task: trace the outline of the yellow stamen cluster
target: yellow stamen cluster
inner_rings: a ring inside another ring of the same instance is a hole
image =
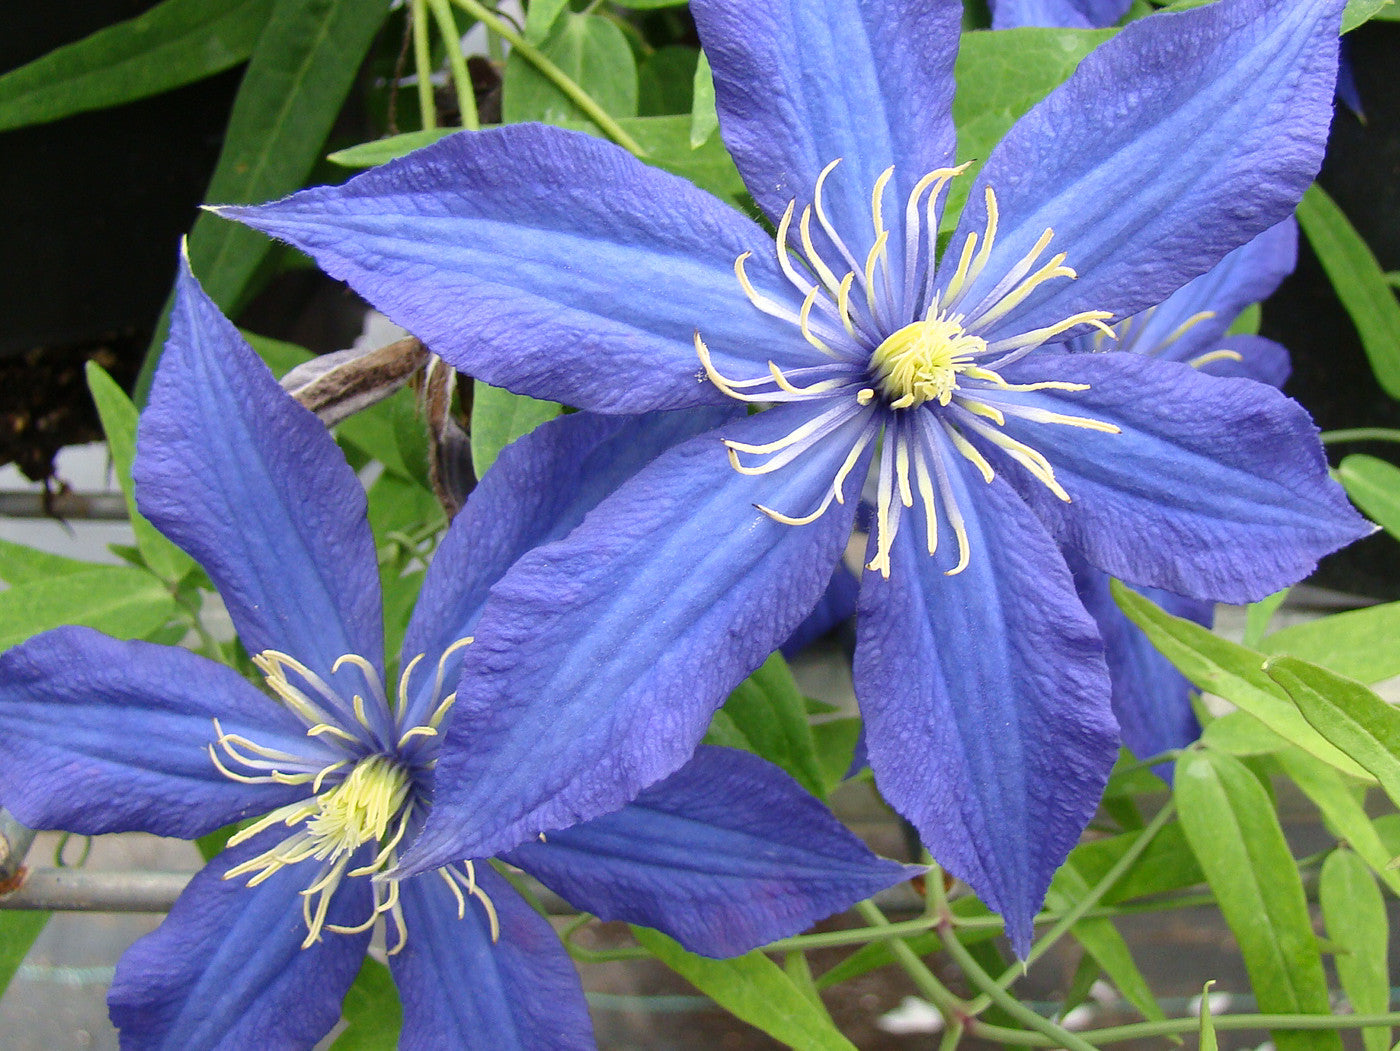
[[[958,377],[987,346],[985,340],[965,332],[957,321],[939,318],[908,324],[891,335],[878,345],[871,357],[871,366],[891,407],[897,409],[916,407],[932,400],[947,406],[958,386]]]

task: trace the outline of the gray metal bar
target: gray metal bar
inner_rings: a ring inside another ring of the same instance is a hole
[[[0,808],[0,888],[14,879],[21,869],[25,857],[35,837],[35,832],[16,821],[8,811]]]
[[[128,912],[167,912],[190,878],[190,873],[169,872],[105,871],[71,868],[40,868],[25,873],[17,889],[0,897],[0,909],[27,909],[61,911]]]

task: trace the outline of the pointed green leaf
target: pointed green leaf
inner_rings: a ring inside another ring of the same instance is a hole
[[[608,115],[615,117],[637,116],[638,88],[636,61],[625,34],[616,24],[598,15],[563,12],[538,50],[588,93]],[[516,49],[507,58],[502,87],[503,122],[509,123],[536,120],[557,124],[563,121],[591,123],[584,113]]]
[[[1286,693],[1263,671],[1264,655],[1229,641],[1188,620],[1172,616],[1118,581],[1112,583],[1113,598],[1126,615],[1145,632],[1152,644],[1201,690],[1219,695],[1254,716],[1281,737],[1354,777],[1370,780],[1368,771],[1318,733],[1288,700]]]
[[[1378,383],[1393,398],[1400,398],[1400,305],[1372,251],[1341,210],[1321,188],[1315,184],[1307,190],[1298,207],[1297,217],[1344,307],[1354,323]]]
[[[6,989],[50,917],[50,913],[43,911],[16,910],[0,910],[0,994]]]
[[[561,14],[568,9],[568,0],[530,0],[526,14],[525,37],[531,44],[538,44],[546,39]]]
[[[385,0],[277,0],[259,37],[233,106],[222,150],[205,199],[214,204],[258,203],[285,195],[302,186],[319,155],[372,40],[390,10]],[[252,280],[273,244],[258,232],[207,213],[198,218],[188,241],[191,266],[207,293],[228,315],[236,315],[250,291]],[[143,403],[168,327],[169,301],[137,384],[137,401]]]
[[[1259,601],[1248,605],[1246,609],[1246,625],[1243,642],[1248,647],[1257,647],[1268,631],[1271,620],[1278,608],[1287,597],[1292,588],[1285,588]]]
[[[1400,713],[1364,685],[1293,657],[1279,657],[1268,660],[1265,670],[1288,694],[1309,722],[1336,747],[1351,757],[1378,780],[1391,799],[1400,805]]]
[[[505,447],[543,423],[557,416],[562,409],[559,404],[512,393],[477,380],[473,384],[473,397],[470,426],[471,448],[473,467],[477,477],[481,478]]]
[[[342,1016],[347,1026],[331,1046],[337,1051],[390,1051],[397,1046],[402,1022],[402,1007],[397,990],[387,967],[372,957],[367,957],[355,981],[347,992],[343,1003]]]
[[[330,153],[326,159],[337,165],[348,168],[367,168],[380,165],[435,142],[462,129],[456,128],[435,128],[402,133],[363,143]]]
[[[89,361],[86,367],[87,383],[106,435],[114,469],[125,499],[138,548],[145,563],[158,577],[169,583],[179,582],[194,565],[193,559],[161,534],[138,510],[131,475],[136,449],[137,409],[115,381],[95,362]]]
[[[719,130],[714,80],[708,57],[702,50],[695,74],[692,92],[692,107],[689,143],[692,148],[699,148]]]
[[[77,113],[114,106],[163,92],[223,71],[247,59],[267,21],[273,0],[167,0],[138,17],[112,25],[0,76],[0,131],[60,119]]]
[[[1071,928],[1071,932],[1125,998],[1148,1020],[1163,1020],[1165,1016],[1133,958],[1127,944],[1109,918],[1082,920]],[[1070,861],[1055,874],[1046,900],[1049,907],[1058,911],[1068,910],[1090,893],[1091,885]]]
[[[1192,751],[1178,761],[1175,784],[1181,824],[1241,950],[1261,1013],[1330,1013],[1327,985],[1299,874],[1280,827],[1271,799],[1257,778],[1237,759],[1207,751]],[[1342,1048],[1336,1033],[1273,1032],[1278,1051],[1313,1051]]]
[[[1400,896],[1400,871],[1388,867],[1392,856],[1383,843],[1362,802],[1352,790],[1350,784],[1335,770],[1298,749],[1288,747],[1274,756],[1283,770],[1320,810],[1326,826],[1335,836],[1348,842],[1360,857]]]
[[[1388,971],[1388,919],[1382,896],[1364,862],[1349,850],[1337,850],[1328,856],[1320,874],[1319,897],[1328,938],[1338,947],[1334,962],[1342,987],[1355,1014],[1383,1014],[1389,1010],[1390,986]],[[1366,1051],[1386,1051],[1390,1046],[1390,1030],[1385,1028],[1369,1028],[1361,1031]]]
[[[1400,647],[1394,644],[1400,636],[1400,601],[1334,614],[1298,624],[1269,635],[1260,643],[1260,649],[1269,654],[1294,656],[1325,667],[1344,676],[1369,684],[1400,675]]]
[[[1215,1030],[1210,1011],[1210,988],[1216,983],[1212,980],[1206,982],[1200,995],[1200,1002],[1199,1017],[1200,1021],[1199,1042],[1199,1051],[1217,1051],[1218,1043]]]
[[[816,750],[818,763],[822,771],[827,792],[832,790],[845,779],[853,761],[856,745],[859,738],[862,724],[858,716],[824,720],[811,725],[811,729]]]
[[[1357,506],[1395,538],[1400,539],[1400,469],[1384,460],[1363,454],[1352,454],[1343,459],[1337,470],[1337,476]]]
[[[1397,18],[1394,0],[1350,0],[1344,12],[1341,32],[1347,33],[1369,20],[1376,17]]]
[[[36,580],[59,577],[89,571],[103,564],[70,558],[0,539],[0,579],[13,586]]]
[[[126,566],[102,566],[53,578],[35,579],[0,592],[0,649],[6,649],[42,631],[70,624],[87,626],[119,638],[140,638],[161,627],[179,611],[169,589],[148,571]]]
[[[805,700],[781,654],[775,652],[765,663],[735,689],[722,709],[747,742],[747,749],[780,766],[809,791],[820,798],[825,798],[827,778],[816,752],[816,744],[806,712]]]
[[[823,1008],[812,1002],[780,967],[757,950],[733,959],[716,960],[689,953],[667,936],[646,928],[632,927],[637,941],[662,962],[736,1017],[760,1029],[775,1039],[801,1051],[855,1051],[854,1046],[836,1028]]]

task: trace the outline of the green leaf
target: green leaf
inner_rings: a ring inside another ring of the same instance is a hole
[[[124,496],[137,545],[144,563],[161,579],[169,583],[177,583],[194,565],[194,561],[182,550],[163,536],[137,508],[131,472],[135,456],[138,413],[135,406],[118,385],[95,361],[88,361],[86,368],[86,379],[106,436],[116,476]]]
[[[260,203],[300,188],[322,152],[323,145],[369,47],[390,8],[383,0],[275,0],[272,13],[259,37],[232,109],[222,151],[205,198],[215,204]],[[205,212],[196,221],[188,243],[191,266],[207,293],[229,315],[236,315],[250,291],[252,281],[273,243],[256,231]],[[169,301],[137,384],[137,402],[143,401],[168,327]]]
[[[1373,18],[1395,19],[1400,17],[1393,5],[1395,0],[1350,0],[1343,14],[1341,33],[1347,33]],[[1381,13],[1383,9],[1387,9],[1385,14]]]
[[[1400,469],[1384,460],[1363,454],[1353,454],[1345,457],[1337,469],[1337,476],[1356,505],[1395,538],[1400,539]]]
[[[1335,836],[1348,842],[1360,858],[1370,865],[1395,893],[1400,897],[1400,871],[1388,867],[1392,856],[1383,843],[1362,802],[1352,790],[1351,784],[1336,771],[1298,749],[1288,747],[1275,755],[1275,760],[1282,769],[1319,809],[1326,826]]]
[[[565,13],[554,25],[548,37],[539,46],[539,50],[595,100],[612,117],[637,116],[638,82],[635,57],[623,31],[611,21],[598,15]],[[512,51],[506,62],[502,88],[502,120],[507,123],[536,120],[557,124],[563,122],[593,124],[582,111],[517,50]]]
[[[687,0],[612,0],[619,6],[636,10],[650,10],[682,6]]]
[[[823,773],[826,789],[828,793],[843,781],[852,763],[862,724],[859,717],[843,717],[810,724],[818,761]]]
[[[1344,307],[1354,323],[1378,383],[1393,398],[1400,398],[1400,307],[1373,253],[1341,210],[1319,186],[1313,185],[1305,193],[1298,207],[1297,217]]]
[[[1400,648],[1393,643],[1400,635],[1400,601],[1343,612],[1292,626],[1269,635],[1261,642],[1260,649],[1269,654],[1296,656],[1367,684],[1375,683],[1400,674]]]
[[[1200,997],[1199,1017],[1200,1021],[1199,1042],[1199,1051],[1217,1051],[1218,1043],[1213,1022],[1210,1013],[1210,990],[1215,981],[1211,980],[1204,984]]]
[[[1270,729],[1248,712],[1236,710],[1213,720],[1205,727],[1201,740],[1209,747],[1237,757],[1272,755],[1291,747],[1288,742]]]
[[[54,578],[35,579],[0,592],[0,649],[7,649],[42,631],[70,624],[86,626],[123,639],[139,638],[163,626],[179,610],[169,589],[148,571],[126,566],[100,566]]]
[[[668,115],[679,114],[688,116],[692,113],[693,93],[700,52],[696,48],[679,45],[669,45],[660,48],[645,58],[638,70],[639,94],[637,115],[642,116]]]
[[[300,345],[273,339],[243,330],[239,330],[242,336],[257,353],[273,374],[280,381],[283,376],[294,368],[312,359],[316,355]]]
[[[631,927],[635,939],[658,959],[736,1017],[758,1028],[775,1039],[801,1051],[855,1051],[854,1046],[837,1030],[824,1009],[812,1002],[780,967],[758,951],[730,959],[716,960],[689,953],[667,936],[645,928]]]
[[[1227,330],[1227,335],[1235,335],[1239,334],[1258,335],[1262,319],[1262,308],[1260,304],[1256,303],[1248,306],[1236,317]]]
[[[1231,642],[1190,621],[1170,615],[1119,582],[1113,580],[1112,591],[1116,602],[1128,617],[1141,628],[1155,647],[1201,690],[1217,694],[1251,714],[1284,739],[1353,776],[1371,780],[1365,769],[1321,736],[1289,701],[1283,689],[1263,672],[1264,655]]]
[[[539,400],[495,387],[476,379],[473,384],[473,396],[470,425],[471,453],[475,474],[479,479],[495,461],[503,448],[559,414],[561,407],[558,403]]]
[[[329,154],[327,160],[342,167],[353,168],[367,168],[380,165],[435,142],[462,129],[456,128],[437,128],[408,132],[386,137],[336,151]]]
[[[271,12],[272,0],[167,0],[138,17],[109,26],[0,77],[0,131],[60,119],[77,113],[114,106],[163,92],[223,71],[247,59]]]
[[[1283,836],[1272,802],[1257,778],[1240,761],[1217,753],[1195,750],[1178,761],[1175,784],[1181,824],[1241,950],[1261,1013],[1330,1013],[1327,984],[1299,873]],[[1273,1040],[1280,1051],[1341,1050],[1340,1040],[1335,1033],[1274,1031]]]
[[[963,32],[955,67],[956,90],[952,115],[958,130],[958,161],[973,162],[973,170],[950,186],[945,222],[955,222],[977,169],[1018,118],[1065,80],[1092,49],[1115,34],[1116,30],[1089,30],[1023,28],[994,31]]]
[[[826,798],[827,779],[816,751],[816,744],[806,712],[805,701],[781,653],[773,653],[765,663],[735,689],[722,708],[744,740],[744,747],[781,767],[810,792],[820,798]]]
[[[527,11],[524,36],[529,42],[537,45],[546,39],[561,14],[568,9],[568,0],[530,0]]]
[[[1287,693],[1313,727],[1375,777],[1392,800],[1400,806],[1400,713],[1364,685],[1297,658],[1279,657],[1268,660],[1265,670]]]
[[[397,1045],[402,1022],[402,1006],[394,983],[387,967],[371,957],[367,957],[344,999],[341,1013],[346,1027],[331,1046],[338,1051],[392,1051]]]
[[[50,912],[14,909],[0,911],[0,993],[4,992],[49,919]]]
[[[714,82],[708,56],[702,51],[696,68],[692,92],[692,107],[689,143],[692,148],[699,148],[714,136],[719,126]]]
[[[17,585],[47,578],[54,578],[89,571],[99,567],[103,564],[69,558],[5,540],[0,539],[0,579],[11,585]]]
[[[1246,647],[1256,648],[1267,633],[1274,614],[1290,592],[1291,588],[1285,588],[1259,601],[1248,605],[1246,609],[1246,625],[1243,642]]]
[[[1070,929],[1073,935],[1128,1001],[1133,1004],[1144,1017],[1150,1020],[1163,1020],[1165,1016],[1133,958],[1127,945],[1109,918],[1081,920]],[[1047,896],[1047,902],[1054,910],[1067,910],[1088,895],[1092,886],[1070,861],[1056,873]]]
[[[1323,864],[1319,882],[1319,897],[1327,936],[1340,950],[1334,958],[1337,974],[1355,1014],[1381,1014],[1389,1011],[1390,985],[1388,973],[1388,920],[1382,896],[1363,861],[1350,851],[1338,850],[1331,853]],[[1365,1051],[1386,1051],[1390,1046],[1390,1030],[1386,1028],[1369,1028],[1361,1030]]]

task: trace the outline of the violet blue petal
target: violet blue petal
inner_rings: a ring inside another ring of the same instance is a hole
[[[823,198],[835,228],[860,256],[874,239],[871,191],[882,171],[896,166],[889,193],[899,215],[913,185],[926,173],[953,163],[955,143],[951,114],[954,63],[963,7],[957,0],[831,0],[818,4],[789,0],[695,0],[690,7],[712,67],[722,134],[756,202],[774,223],[794,198],[798,217],[809,202],[822,169],[839,158],[843,162],[827,182]],[[903,246],[896,240],[889,245],[894,259],[902,258]]]
[[[491,900],[500,924],[499,938],[494,940],[484,906],[467,896],[461,919],[458,915],[458,899],[437,872],[431,872],[403,881],[399,887],[408,936],[403,950],[388,958],[404,1007],[400,1051],[432,1051],[448,1047],[465,1051],[586,1051],[596,1046],[579,976],[552,927],[486,862],[474,865],[476,884]]]
[[[855,420],[773,475],[749,477],[731,469],[721,437],[759,444],[785,435],[815,413],[801,402],[735,421],[671,449],[605,499],[569,537],[527,553],[493,588],[465,663],[437,771],[435,804],[424,831],[404,859],[404,871],[416,872],[458,858],[492,856],[540,833],[613,811],[685,763],[727,694],[783,641],[817,602],[847,539],[855,498],[803,528],[777,523],[753,507],[757,501],[799,515],[817,507],[863,425]]]
[[[182,261],[170,333],[140,425],[133,474],[139,508],[167,536],[197,560],[212,578],[250,655],[270,648],[292,655],[330,682],[332,664],[343,654],[356,653],[381,667],[383,650],[382,605],[374,543],[368,526],[364,489],[320,421],[283,391],[266,367],[207,296]]]
[[[1116,24],[1131,6],[1131,0],[990,0],[993,18],[992,27],[997,30],[1024,27],[1083,28],[1105,28]]]
[[[813,923],[925,870],[877,858],[819,802],[776,766],[741,750],[701,746],[689,763],[618,811],[547,835],[545,842],[524,843],[505,856],[574,905],[605,920],[621,920],[658,928],[693,952],[714,957],[731,957],[805,929]]]
[[[1073,574],[1078,596],[1096,623],[1103,641],[1112,685],[1112,702],[1124,745],[1141,760],[1188,745],[1201,734],[1190,703],[1192,684],[1149,642],[1145,634],[1124,615],[1111,596],[1108,576],[1088,565],[1078,553],[1068,549],[1064,554]],[[1157,589],[1135,589],[1176,616],[1187,618],[1209,629],[1214,621],[1214,603],[1185,598]],[[1165,765],[1158,771],[1169,777],[1171,768]]]
[[[197,1051],[201,1049],[310,1048],[340,1019],[342,1000],[360,968],[371,934],[341,934],[326,931],[320,941],[303,950],[306,933],[300,892],[312,882],[318,865],[312,861],[285,868],[254,888],[242,877],[224,880],[223,872],[273,846],[287,832],[275,828],[219,855],[194,877],[159,928],[138,941],[121,957],[108,997],[110,1016],[122,1034],[122,1047],[144,1051]],[[346,879],[331,901],[327,923],[354,927],[368,917],[373,905],[369,879]],[[366,846],[350,865],[363,864],[373,852]]]
[[[452,643],[471,634],[490,587],[529,549],[566,536],[594,506],[660,453],[735,416],[739,408],[710,407],[634,417],[609,417],[580,412],[553,419],[505,448],[454,519],[429,568],[402,647],[404,662],[423,652],[433,663]],[[418,710],[433,691],[421,688],[405,725],[414,725],[429,714]],[[455,682],[459,675],[460,652],[444,666],[444,681]],[[421,683],[431,686],[432,674],[422,674]]]
[[[811,644],[854,617],[859,589],[859,580],[844,564],[838,564],[818,605],[779,648],[785,657],[790,659]]]
[[[992,152],[970,195],[952,244],[987,225],[983,186],[994,187],[1001,214],[987,267],[965,295],[969,310],[1024,256],[1047,229],[1055,230],[1049,253],[1064,252],[1080,279],[1044,283],[1021,306],[980,334],[995,339],[1053,324],[1084,310],[1106,310],[1123,319],[1162,301],[1173,291],[1291,212],[1320,165],[1331,117],[1339,20],[1345,0],[1228,0],[1180,12],[1164,12],[1131,23],[1087,57],[1064,84],[1022,118]],[[960,253],[951,251],[941,267],[950,272]]]
[[[1251,379],[1275,387],[1282,387],[1291,374],[1291,359],[1287,349],[1273,340],[1255,335],[1239,334],[1223,337],[1218,343],[1218,349],[1231,352],[1239,358],[1221,357],[1201,366],[1201,371],[1213,376]]]
[[[326,747],[306,738],[303,726],[233,670],[182,649],[114,639],[83,627],[63,627],[40,635],[0,655],[0,799],[26,826],[91,834],[134,830],[188,839],[305,796],[307,787],[238,783],[219,772],[208,751],[217,738],[215,718],[227,733],[239,733],[268,746],[314,757]]]
[[[927,555],[922,526],[910,522],[896,536],[889,580],[869,570],[863,580],[854,675],[866,730],[869,759],[882,795],[916,827],[935,860],[971,885],[984,902],[1004,916],[1013,946],[1023,958],[1029,947],[1032,920],[1056,871],[1094,812],[1117,753],[1118,733],[1109,705],[1109,682],[1096,627],[1075,596],[1073,582],[1055,543],[1002,478],[986,484],[949,445],[944,456],[955,501],[966,521],[971,557],[963,572],[946,575],[958,559],[958,543],[940,506],[937,554]]]
[[[792,327],[749,306],[735,273],[735,260],[748,250],[747,275],[764,293],[797,309],[802,301],[779,271],[770,238],[757,224],[685,180],[643,164],[621,149],[588,135],[537,124],[456,134],[340,185],[314,188],[262,206],[218,208],[219,213],[295,245],[458,368],[495,385],[593,410],[620,413],[721,403],[725,398],[702,374],[693,339],[700,321],[717,368],[725,375],[748,375],[772,359],[785,368],[808,363],[810,349]]]
[[[1208,376],[1187,365],[1124,353],[1054,355],[1040,352],[1003,374],[1016,382],[1035,378],[1089,385],[1082,391],[997,392],[997,404],[1047,410],[1115,425],[1121,434],[1053,423],[1034,423],[1007,412],[1004,432],[1045,455],[1071,500],[1065,503],[1018,465],[1002,465],[1005,473],[1061,543],[1080,549],[1091,564],[1133,584],[1154,586],[1190,597],[1240,603],[1258,600],[1305,577],[1322,556],[1375,530],[1351,507],[1339,485],[1330,478],[1316,428],[1300,406],[1265,384]]]

